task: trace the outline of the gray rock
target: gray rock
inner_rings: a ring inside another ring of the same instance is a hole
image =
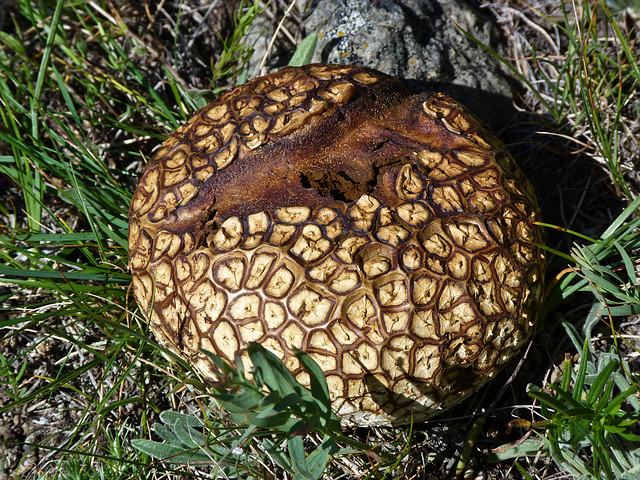
[[[512,97],[513,80],[493,57],[466,37],[457,26],[469,32],[480,41],[500,52],[500,40],[497,28],[490,22],[490,17],[463,0],[311,0],[304,7],[304,23],[307,33],[316,32],[319,36],[318,47],[313,61],[327,63],[364,65],[403,79],[412,88],[419,91],[443,91],[470,108],[476,115],[496,128],[503,126],[513,114]]]

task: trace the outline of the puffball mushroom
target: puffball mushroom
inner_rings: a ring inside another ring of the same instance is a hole
[[[218,380],[207,350],[232,363],[237,352],[248,365],[247,343],[258,342],[277,355],[303,385],[310,379],[293,353],[296,348],[307,352],[324,370],[334,409],[344,424],[367,426],[406,423],[426,419],[462,400],[492,378],[519,350],[532,332],[543,293],[544,258],[538,206],[531,186],[502,144],[462,106],[444,94],[414,94],[395,79],[368,68],[317,64],[284,69],[232,89],[201,110],[167,140],[149,162],[130,207],[129,252],[135,298],[160,343],[190,361],[206,380]]]

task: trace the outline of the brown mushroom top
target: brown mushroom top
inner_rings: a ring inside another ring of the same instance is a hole
[[[486,131],[461,105],[441,94],[413,94],[395,79],[369,69],[350,66],[310,65],[298,68],[287,68],[233,89],[200,111],[165,142],[149,163],[130,207],[129,251],[135,297],[160,342],[190,360],[206,378],[215,379],[215,373],[202,348],[233,362],[235,352],[246,358],[247,342],[257,341],[278,355],[303,384],[309,379],[294,355],[295,348],[308,352],[324,370],[335,408],[345,423],[364,425],[399,423],[427,418],[474,392],[514,356],[533,330],[542,295],[544,260],[540,228],[530,222],[540,218],[532,188],[499,141]]]

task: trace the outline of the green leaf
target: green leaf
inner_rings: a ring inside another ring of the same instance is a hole
[[[179,441],[177,436],[168,428],[164,424],[155,423],[153,429],[157,435],[165,441],[174,444]]]
[[[637,282],[633,260],[629,256],[622,246],[617,242],[614,242],[614,246],[623,260],[625,267],[627,277],[632,286],[637,286]]]
[[[311,391],[319,406],[322,411],[328,413],[331,411],[331,402],[328,387],[324,373],[315,360],[305,352],[297,350],[295,354],[305,370],[310,374],[310,383]]]
[[[262,440],[263,446],[268,453],[271,457],[280,467],[289,472],[293,470],[290,459],[283,453],[283,449],[278,445],[275,444],[270,440],[266,438]]]
[[[325,436],[322,442],[307,458],[307,465],[312,476],[317,479],[321,477],[325,470],[330,460],[332,455],[336,455],[341,450],[335,441],[332,437]]]
[[[131,441],[133,447],[140,451],[149,455],[154,458],[175,464],[190,464],[196,462],[200,462],[207,463],[211,462],[211,458],[203,453],[196,452],[192,452],[176,446],[144,439],[135,439]]]
[[[630,441],[631,442],[640,442],[640,435],[631,433],[626,431],[623,431],[618,434],[626,440]],[[640,470],[640,465],[638,467]]]
[[[317,479],[321,477],[329,461],[330,457],[327,451],[320,445],[307,457],[306,461],[310,474],[312,478]]]
[[[610,380],[610,377],[612,373],[618,366],[617,362],[611,361],[604,366],[604,367],[598,374],[589,391],[586,398],[585,403],[588,407],[594,406],[598,397],[604,392],[607,384]],[[607,399],[605,403],[609,400]]]
[[[277,428],[286,424],[291,420],[291,414],[288,412],[276,412],[275,409],[267,409],[256,415],[247,418],[248,423],[259,427],[270,428]]]
[[[306,456],[302,436],[293,436],[287,440],[287,444],[290,458],[294,469],[296,473],[295,479],[315,480],[315,477],[311,474],[306,461]]]
[[[163,411],[160,415],[160,420],[164,423],[168,425],[174,426],[180,422],[186,426],[199,427],[203,427],[203,422],[195,416],[181,413],[169,410]]]
[[[493,452],[488,455],[488,461],[491,463],[496,463],[520,457],[533,457],[541,454],[544,456],[549,454],[548,445],[545,439],[541,438],[542,439],[528,439],[517,445],[502,445],[500,448],[501,451]]]
[[[302,389],[291,373],[274,354],[255,342],[250,342],[247,348],[248,354],[254,366],[253,373],[256,380],[267,386],[271,392],[277,391],[283,397],[293,393],[297,393]]]
[[[212,393],[212,395],[224,409],[234,413],[239,413],[253,411],[258,408],[263,398],[263,395],[251,389],[242,389],[231,393]]]
[[[118,272],[106,273],[101,274],[97,273],[71,272],[62,272],[42,270],[36,270],[22,269],[0,266],[0,275],[8,277],[27,278],[36,278],[65,281],[75,280],[105,282],[113,281],[126,283],[130,283],[130,276],[122,274]]]
[[[589,348],[590,344],[589,339],[585,339],[584,342],[579,364],[578,371],[575,376],[575,382],[573,394],[574,400],[579,401],[582,395],[583,391],[589,355]],[[562,391],[567,393],[570,389],[569,382],[565,381],[565,376],[563,375]],[[565,364],[565,373],[569,372],[569,377],[572,370],[571,367],[567,369]]]
[[[640,206],[640,196],[638,196],[629,206],[625,208],[623,212],[612,222],[606,230],[601,236],[602,239],[610,238],[615,240],[616,236],[616,232],[631,215],[633,215]]]
[[[173,426],[173,431],[182,443],[187,446],[195,449],[199,449],[206,444],[206,440],[204,434],[189,426],[187,422],[179,419]]]
[[[610,307],[606,311],[613,317],[627,317],[636,315],[640,314],[640,304],[635,304],[631,305],[625,305]]]
[[[9,48],[9,50],[13,51],[20,55],[24,55],[25,53],[24,46],[22,42],[17,38],[15,36],[3,31],[0,31],[0,41]]]
[[[186,92],[188,96],[192,99],[197,109],[201,109],[216,100],[216,96],[211,90],[188,89]]]
[[[603,415],[613,415],[619,410],[623,403],[629,399],[633,398],[635,394],[638,390],[637,384],[634,385],[625,391],[624,391],[608,402],[602,412]],[[627,415],[632,416],[632,413]],[[636,417],[638,415],[633,415]]]
[[[312,33],[305,37],[300,44],[296,50],[294,54],[290,60],[288,65],[297,67],[309,64],[313,57],[317,45],[318,37],[317,33]]]

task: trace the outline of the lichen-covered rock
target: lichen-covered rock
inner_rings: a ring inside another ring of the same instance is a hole
[[[247,362],[246,345],[255,340],[278,355],[302,384],[309,378],[293,353],[296,348],[308,352],[325,371],[334,407],[345,423],[364,425],[407,423],[434,415],[478,389],[516,354],[533,329],[541,300],[544,265],[540,228],[530,222],[540,215],[531,187],[502,145],[460,105],[442,94],[413,94],[395,79],[364,67],[315,65],[288,68],[237,87],[200,111],[167,140],[150,162],[133,198],[130,211],[129,251],[135,297],[160,342],[191,361],[207,379],[216,379],[210,359],[200,350],[208,350],[232,363],[237,352]]]
[[[499,34],[489,15],[467,1],[446,0],[312,0],[305,3],[303,14],[304,25],[308,33],[319,33],[319,42],[314,60],[325,63],[361,65],[380,70],[388,74],[424,84],[429,88],[444,92],[462,102],[474,112],[482,115],[483,120],[497,126],[503,125],[514,112],[512,105],[512,81],[498,62],[487,52],[466,37],[459,28],[464,29],[480,41],[497,51],[501,50]]]

